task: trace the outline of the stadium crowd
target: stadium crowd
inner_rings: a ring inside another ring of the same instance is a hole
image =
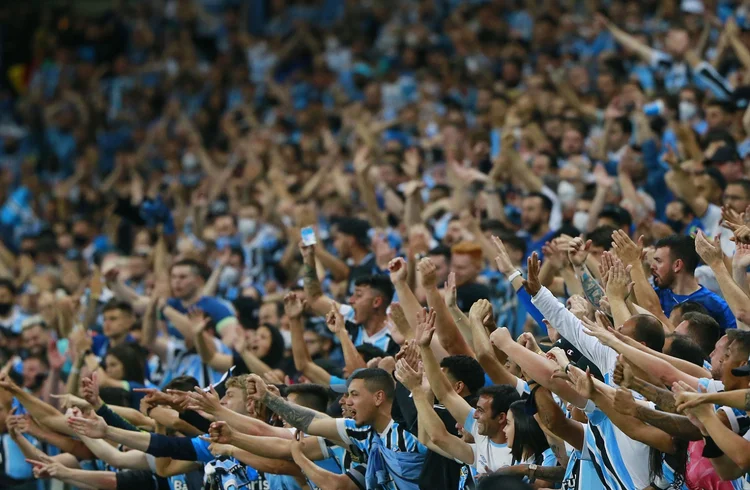
[[[142,0],[117,2],[95,17],[47,2],[2,2],[0,17],[0,489],[52,488],[169,490],[438,490],[489,489],[724,490],[750,488],[750,77],[750,2],[735,0],[530,0]]]

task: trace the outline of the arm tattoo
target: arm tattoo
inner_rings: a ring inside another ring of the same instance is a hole
[[[655,410],[639,405],[636,411],[636,417],[641,420],[675,437],[681,438],[689,441],[696,440],[701,440],[703,437],[699,429],[694,425],[690,421],[687,417]]]
[[[750,390],[747,390],[745,396],[745,408],[746,410],[750,410]]]
[[[657,387],[639,378],[635,377],[633,379],[632,389],[640,393],[648,399],[656,404],[663,411],[672,413],[676,413],[675,400],[674,394],[668,390]]]
[[[564,478],[566,470],[566,467],[562,466],[538,466],[534,473],[534,478],[538,480],[540,479],[542,480],[554,482],[561,482]]]
[[[303,285],[304,291],[308,298],[312,299],[317,298],[323,295],[322,289],[318,279],[315,267],[305,263],[303,266]]]
[[[597,308],[599,308],[601,299],[604,295],[604,292],[602,288],[596,280],[591,274],[586,266],[584,266],[580,276],[581,282],[586,299]]]
[[[318,412],[299,406],[290,404],[282,398],[267,392],[264,396],[262,401],[268,408],[276,413],[294,427],[305,432],[307,432],[312,421],[320,416]]]

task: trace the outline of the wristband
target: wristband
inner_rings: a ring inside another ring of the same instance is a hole
[[[522,273],[520,270],[516,270],[516,271],[509,275],[508,278],[508,282],[512,282],[514,279],[522,275]]]
[[[703,457],[708,458],[716,458],[721,456],[725,453],[722,451],[711,437],[704,437],[705,445],[702,454]]]
[[[564,371],[567,375],[568,373],[570,368],[572,364],[573,366],[573,362],[570,362],[565,366]]]

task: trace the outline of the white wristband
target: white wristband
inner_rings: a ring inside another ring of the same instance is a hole
[[[516,270],[516,271],[509,275],[508,278],[508,282],[512,282],[515,278],[519,277],[523,274],[522,273],[520,270]]]

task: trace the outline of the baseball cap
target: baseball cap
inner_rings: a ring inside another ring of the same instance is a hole
[[[735,376],[750,376],[750,356],[748,359],[748,364],[746,364],[737,368],[732,369],[731,373]]]
[[[739,160],[738,155],[736,149],[732,146],[725,145],[720,147],[716,150],[712,156],[706,159],[709,163],[716,164],[720,164],[730,162],[734,162]]]

